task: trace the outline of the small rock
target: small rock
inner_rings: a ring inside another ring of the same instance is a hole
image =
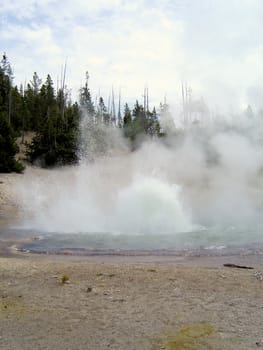
[[[256,279],[262,281],[263,280],[263,276],[262,273],[258,272],[255,272],[254,277],[255,275]]]
[[[88,293],[92,292],[92,287],[88,287],[86,291]]]

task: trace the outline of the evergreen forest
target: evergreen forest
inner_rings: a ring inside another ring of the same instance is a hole
[[[94,104],[88,84],[89,77],[87,72],[84,86],[79,89],[79,102],[72,102],[69,91],[65,84],[65,69],[61,81],[61,86],[55,88],[52,78],[49,73],[44,81],[34,72],[31,81],[24,86],[14,86],[14,78],[11,65],[6,54],[3,54],[0,66],[0,172],[22,172],[25,166],[16,156],[18,149],[18,141],[26,146],[26,153],[27,161],[42,167],[76,164],[79,160],[79,154],[78,145],[80,128],[78,128],[83,117],[88,116],[90,130],[95,135],[99,134],[102,126],[106,128],[119,128],[124,137],[128,139],[131,150],[135,149],[142,136],[148,138],[164,136],[164,131],[160,128],[159,116],[154,107],[151,112],[148,107],[148,96],[144,96],[144,105],[139,104],[138,99],[131,110],[126,102],[122,109],[119,101],[115,107],[114,95],[112,91],[111,103],[106,107],[103,97],[99,95]],[[166,113],[169,106],[165,103],[160,105],[160,113]],[[25,139],[25,135],[30,132],[33,136],[29,143]]]

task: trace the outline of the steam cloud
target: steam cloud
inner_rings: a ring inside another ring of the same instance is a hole
[[[100,142],[93,141],[90,133],[86,146],[82,148],[82,161],[80,165],[61,169],[46,170],[34,168],[28,168],[17,189],[22,205],[25,225],[47,232],[107,232],[137,234],[144,233],[155,234],[183,232],[195,230],[201,227],[259,227],[263,222],[263,141],[260,136],[262,128],[261,121],[256,120],[237,125],[226,123],[211,123],[205,126],[195,125],[189,129],[163,139],[147,141],[136,151],[130,152],[118,129],[109,130],[101,129]],[[91,149],[93,158],[91,162],[91,152],[85,157],[85,152]],[[106,150],[111,150],[109,155]]]

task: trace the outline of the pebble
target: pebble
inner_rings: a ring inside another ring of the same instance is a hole
[[[256,279],[262,281],[263,280],[263,276],[262,273],[258,272],[255,272],[254,277],[255,275]]]

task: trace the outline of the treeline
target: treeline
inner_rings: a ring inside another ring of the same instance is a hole
[[[59,88],[55,89],[51,76],[49,74],[44,82],[35,71],[31,81],[25,86],[18,87],[13,85],[14,78],[11,66],[6,55],[4,53],[0,66],[0,172],[23,171],[24,167],[14,156],[19,151],[15,140],[20,135],[23,144],[25,141],[24,136],[26,132],[34,132],[33,140],[27,146],[27,160],[33,163],[37,161],[40,166],[47,166],[73,164],[78,162],[79,158],[78,146],[80,122],[84,116],[88,118],[91,129],[95,135],[101,125],[110,128],[120,128],[125,137],[131,141],[131,147],[134,148],[138,139],[143,135],[151,137],[163,135],[160,125],[158,116],[155,107],[151,112],[146,104],[141,105],[137,100],[132,110],[125,104],[123,114],[119,104],[117,112],[113,93],[110,105],[106,107],[103,97],[98,97],[98,102],[94,104],[88,84],[88,74],[84,85],[80,90],[79,101],[72,103],[69,91],[65,85],[65,71]],[[161,111],[166,112],[167,104],[161,106]]]

